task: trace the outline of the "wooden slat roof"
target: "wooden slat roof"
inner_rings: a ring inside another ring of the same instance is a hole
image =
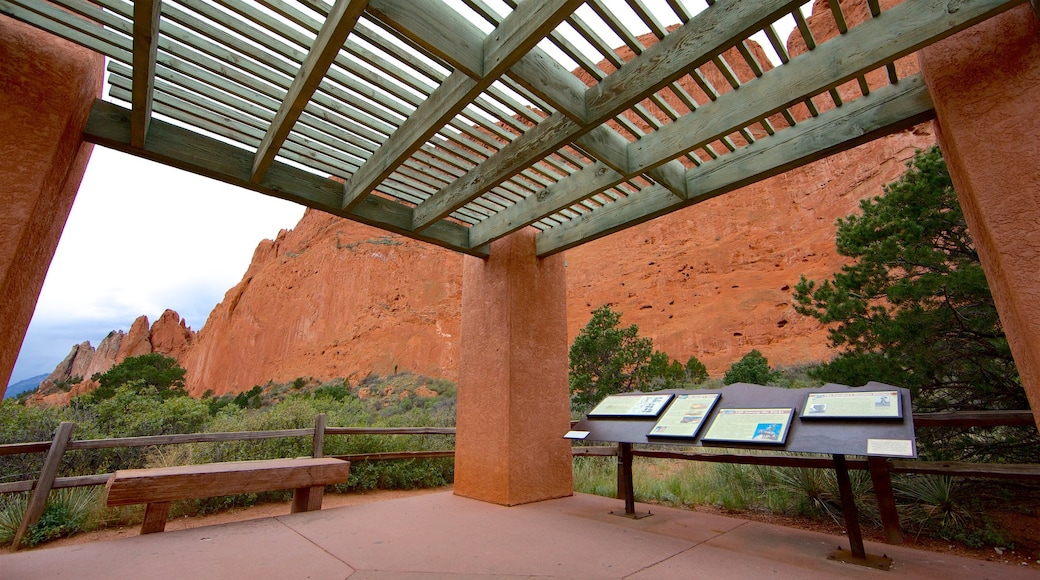
[[[907,0],[883,11],[877,0],[867,0],[870,16],[853,24],[837,0],[826,3],[838,37],[814,39],[799,0],[453,0],[89,0],[0,0],[0,12],[108,56],[110,94],[95,103],[85,136],[90,141],[470,254],[486,256],[491,241],[528,225],[539,229],[538,254],[548,255],[724,193],[932,117],[932,103],[919,76],[898,78],[894,61],[1025,0]],[[786,21],[809,50],[792,57],[777,30]],[[859,92],[838,91],[851,82]]]

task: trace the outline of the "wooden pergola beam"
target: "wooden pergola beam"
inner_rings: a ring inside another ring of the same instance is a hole
[[[647,171],[680,155],[702,146],[829,88],[912,52],[923,45],[948,36],[1010,6],[1013,2],[994,0],[983,0],[951,13],[927,0],[908,0],[886,13],[886,19],[872,19],[852,29],[838,42],[825,43],[808,53],[766,74],[761,81],[752,83],[718,97],[717,101],[683,117],[630,145],[628,154],[631,174]],[[587,167],[556,183],[547,194],[536,199],[528,198],[477,225],[471,235],[473,244],[484,244],[596,193],[591,188],[601,184],[609,187],[615,185],[608,173],[595,177],[580,174],[599,170]],[[688,179],[687,192],[691,200],[697,197],[692,183]],[[864,48],[849,52],[849,45]],[[787,135],[792,129],[785,129],[779,135]]]
[[[710,61],[720,50],[742,40],[762,27],[766,23],[800,4],[797,0],[771,0],[763,2],[729,2],[712,5],[661,41],[585,92],[586,110],[582,124],[565,115],[553,115],[503,148],[497,156],[490,159],[440,191],[416,208],[416,230],[439,219],[515,174],[517,167],[525,166],[550,154],[564,144],[576,139],[581,146],[583,136],[687,72]],[[588,151],[620,173],[637,174],[627,156],[614,156],[627,159],[623,166],[608,162],[591,147]],[[681,198],[685,193],[669,179],[678,169],[673,168],[654,175],[657,181],[667,183]],[[588,98],[596,98],[596,107],[588,107]],[[609,83],[603,88],[596,88],[603,83]],[[616,75],[620,75],[616,81],[610,80]],[[667,49],[678,53],[675,57]]]
[[[400,126],[353,176],[344,186],[344,209],[349,210],[382,181],[392,173],[432,136],[493,83],[580,5],[583,0],[544,0],[537,2],[521,3],[484,41],[481,77],[474,79],[459,71],[453,72]]]
[[[883,13],[885,18],[873,18],[855,27],[838,39],[821,44],[815,49],[766,74],[760,79],[721,96],[714,102],[665,126],[630,145],[628,158],[634,167],[648,169],[703,146],[759,119],[781,111],[806,99],[907,55],[928,44],[940,40],[1021,3],[1024,0],[975,0],[962,4],[955,10],[947,10],[947,3],[934,0],[906,0]]]
[[[152,113],[152,108],[161,5],[161,0],[140,0],[134,2],[133,41],[133,56],[131,141],[135,147],[143,147],[145,142]]]
[[[257,184],[270,166],[282,145],[317,88],[368,4],[368,0],[336,0],[313,44],[290,86],[270,126],[258,148],[252,166],[250,181]]]
[[[880,137],[910,127],[934,116],[933,106],[922,78],[918,75],[901,80],[898,84],[880,88],[839,108],[828,110],[789,129],[781,131],[713,161],[687,171],[688,200],[678,200],[661,186],[655,186],[584,215],[568,223],[543,232],[538,236],[537,253],[541,256],[550,255],[728,192]]]
[[[481,257],[488,256],[486,249],[469,249],[468,228],[450,221],[442,221],[420,234],[411,233],[412,209],[402,204],[379,196],[369,196],[349,212],[341,211],[342,185],[337,181],[275,161],[258,183],[251,180],[253,156],[249,151],[187,129],[155,119],[151,123],[150,132],[153,136],[143,149],[130,144],[130,110],[98,99],[94,104],[84,132],[86,141],[274,197],[290,201],[456,251]]]

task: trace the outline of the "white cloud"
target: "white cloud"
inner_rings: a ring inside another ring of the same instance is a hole
[[[12,378],[12,382],[53,370],[75,343],[88,340],[95,346],[110,330],[126,330],[137,316],[145,315],[153,322],[167,308],[178,311],[196,331],[202,326],[208,313],[241,278],[260,239],[275,237],[280,229],[293,228],[305,210],[302,206],[96,146],[53,260]]]

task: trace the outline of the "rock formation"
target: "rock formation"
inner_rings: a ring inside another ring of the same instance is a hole
[[[175,311],[167,309],[151,327],[146,316],[140,316],[133,323],[129,332],[113,331],[102,340],[95,350],[88,341],[73,347],[70,353],[39,386],[35,395],[29,398],[31,403],[64,404],[72,397],[90,390],[97,386],[91,377],[99,373],[104,373],[116,364],[130,357],[156,352],[181,360],[190,349],[196,335],[186,324]]]

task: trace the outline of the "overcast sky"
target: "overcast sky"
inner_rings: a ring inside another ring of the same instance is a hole
[[[144,314],[152,323],[168,308],[177,311],[195,331],[201,328],[211,310],[242,277],[260,240],[275,237],[280,229],[292,229],[303,214],[303,206],[225,184],[101,147],[96,146],[50,268],[10,382],[52,372],[74,345],[87,340],[95,347],[112,330],[128,330],[135,318]]]

